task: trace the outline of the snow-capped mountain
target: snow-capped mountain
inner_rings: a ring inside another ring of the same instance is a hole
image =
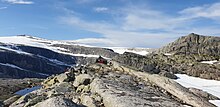
[[[46,77],[50,75],[63,72],[67,68],[78,63],[82,63],[85,64],[89,62],[94,61],[96,57],[102,56],[109,59],[115,57],[118,53],[122,54],[124,52],[132,52],[143,55],[148,53],[147,50],[141,49],[136,49],[120,48],[110,47],[112,48],[89,46],[68,41],[62,41],[48,40],[31,36],[23,35],[17,35],[19,36],[0,37],[0,69],[1,77],[11,77],[15,78],[34,77]]]

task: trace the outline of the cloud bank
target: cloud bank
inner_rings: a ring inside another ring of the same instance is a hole
[[[139,6],[126,6],[112,10],[108,13],[111,18],[115,20],[111,21],[105,20],[98,21],[100,20],[91,21],[86,19],[83,14],[79,15],[74,14],[66,16],[61,17],[61,22],[76,27],[82,28],[82,29],[102,35],[102,38],[87,38],[76,40],[76,42],[88,44],[93,45],[93,44],[103,46],[118,46],[141,47],[159,47],[168,43],[176,39],[180,36],[184,36],[192,32],[205,35],[220,35],[219,25],[220,19],[220,3],[213,3],[213,4],[197,6],[195,7],[185,8],[181,10],[176,12],[175,14],[171,14],[167,13],[162,10],[156,10],[149,7]],[[94,10],[98,12],[108,11],[110,9],[103,7],[95,7]],[[202,24],[204,19],[206,21],[205,26],[201,26],[201,22]],[[212,22],[216,24],[208,24]]]
[[[34,4],[34,2],[33,1],[21,0],[3,0],[1,1],[6,2],[12,4]]]

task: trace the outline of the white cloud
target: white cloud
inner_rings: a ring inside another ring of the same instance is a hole
[[[115,45],[115,41],[113,40],[108,39],[104,38],[86,38],[82,39],[74,40],[73,42],[86,44],[89,45],[104,46],[110,45],[113,46]]]
[[[219,19],[220,17],[220,3],[213,3],[215,4],[207,5],[206,5],[194,7],[187,8],[181,11],[180,13],[186,16],[186,15],[190,17],[191,18],[198,18],[203,17],[205,18],[216,19],[220,21]]]
[[[94,11],[99,12],[103,12],[109,10],[107,7],[96,7],[95,6]]]
[[[0,7],[0,10],[7,9],[7,7]]]
[[[34,4],[34,2],[33,1],[21,0],[2,0],[3,2],[7,2],[13,4]]]
[[[73,16],[62,17],[62,21],[67,24],[77,27],[79,27],[85,30],[97,33],[104,36],[101,38],[90,38],[80,39],[76,41],[79,42],[92,45],[93,44],[100,46],[123,46],[138,47],[142,46],[149,47],[159,47],[168,43],[176,39],[180,36],[183,36],[193,32],[201,34],[212,35],[220,34],[219,26],[208,25],[204,26],[197,26],[196,23],[197,19],[203,17],[211,19],[215,19],[219,16],[220,12],[220,3],[215,3],[215,4],[198,7],[193,7],[184,9],[175,15],[165,13],[162,11],[155,10],[148,8],[138,7],[124,7],[118,10],[114,13],[119,15],[112,15],[115,22],[109,21],[93,21],[83,20],[83,16],[71,15]],[[112,13],[115,10],[111,10]]]
[[[91,22],[83,20],[81,18],[74,16],[70,16],[72,17],[62,17],[62,21],[67,24],[74,26],[76,26],[89,31],[98,33],[104,36],[102,37],[104,38],[88,38],[76,40],[76,42],[83,43],[90,45],[103,46],[124,46],[137,47],[144,46],[155,47],[163,45],[165,45],[163,44],[169,42],[173,39],[166,39],[167,36],[168,38],[168,34],[164,33],[146,33],[140,32],[126,31],[120,28],[121,26],[116,25],[105,22]],[[165,40],[168,42],[163,42],[161,41]],[[159,41],[160,42],[155,42],[155,41]]]

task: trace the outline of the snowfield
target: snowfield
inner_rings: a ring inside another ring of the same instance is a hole
[[[187,88],[191,87],[194,88],[200,89],[209,93],[219,98],[220,98],[220,81],[212,80],[203,79],[195,77],[189,76],[185,74],[176,74],[176,76],[180,79],[174,80],[183,86]],[[210,102],[214,104],[219,107],[220,107],[220,100],[210,100]]]
[[[63,54],[75,56],[90,57],[99,57],[99,55],[92,55],[78,54],[74,54],[70,52],[69,51],[69,50],[63,48],[52,46],[55,44],[72,45],[77,45],[82,46],[78,44],[74,44],[70,42],[66,41],[67,42],[63,41],[60,41],[48,40],[35,37],[29,36],[13,36],[9,37],[0,37],[0,43],[3,43],[13,45],[13,44],[16,45],[23,45],[42,48],[48,49],[55,52]],[[30,54],[22,51],[13,49],[6,47],[0,46],[0,49],[2,49],[16,52],[22,54],[27,54],[31,55]]]
[[[149,50],[148,52],[149,48],[134,48],[120,47],[105,47],[111,49],[115,52],[121,54],[125,53],[123,52],[128,52],[135,53],[140,55],[144,55],[142,56],[149,54]]]
[[[3,43],[13,45],[23,45],[35,47],[43,48],[51,50],[58,53],[70,55],[74,56],[91,57],[99,57],[99,55],[93,55],[77,54],[73,54],[66,49],[58,47],[52,46],[55,44],[71,45],[75,45],[87,47],[95,47],[97,46],[92,46],[83,44],[79,44],[71,41],[62,41],[48,40],[44,39],[25,35],[26,36],[16,36],[4,37],[0,37],[0,43]],[[113,51],[117,53],[122,54],[125,52],[130,52],[135,53],[140,55],[144,55],[149,54],[149,48],[136,48],[118,47],[102,47],[105,48],[112,49]],[[0,48],[2,49],[6,49],[8,50],[18,52],[16,53],[29,54],[18,50],[16,50],[9,48],[3,47],[1,46]]]

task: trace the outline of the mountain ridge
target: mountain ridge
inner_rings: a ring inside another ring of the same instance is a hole
[[[63,72],[66,69],[76,64],[86,64],[90,62],[94,62],[97,57],[101,56],[108,59],[112,58],[118,55],[118,53],[114,52],[112,49],[104,47],[96,47],[92,46],[88,47],[85,46],[80,44],[76,44],[68,41],[60,41],[48,40],[40,38],[27,35],[17,35],[19,36],[0,37],[0,55],[3,57],[0,57],[0,67],[1,73],[6,74],[5,76],[0,76],[3,77],[21,78],[30,77],[45,77],[46,75],[50,75]],[[127,48],[120,48],[123,52],[128,51]],[[35,74],[36,72],[37,74],[38,75],[31,75],[31,73]],[[13,73],[6,72],[10,71],[14,72],[14,76]],[[142,49],[141,52],[143,53],[145,50]],[[134,49],[132,52],[136,52]],[[30,59],[34,61],[30,62]],[[24,72],[26,72],[27,76]],[[24,63],[21,62],[26,62]],[[7,65],[12,65],[10,66]],[[43,66],[40,65],[45,65]],[[20,69],[17,68],[22,68]],[[38,72],[40,73],[39,75]]]
[[[214,36],[206,36],[193,33],[190,34],[186,36],[181,37],[173,42],[172,42],[167,45],[163,47],[158,50],[160,53],[164,53],[179,54],[192,55],[205,56],[203,57],[208,56],[212,57],[217,58],[219,59],[220,49],[220,37]],[[201,60],[207,60],[202,58]]]

